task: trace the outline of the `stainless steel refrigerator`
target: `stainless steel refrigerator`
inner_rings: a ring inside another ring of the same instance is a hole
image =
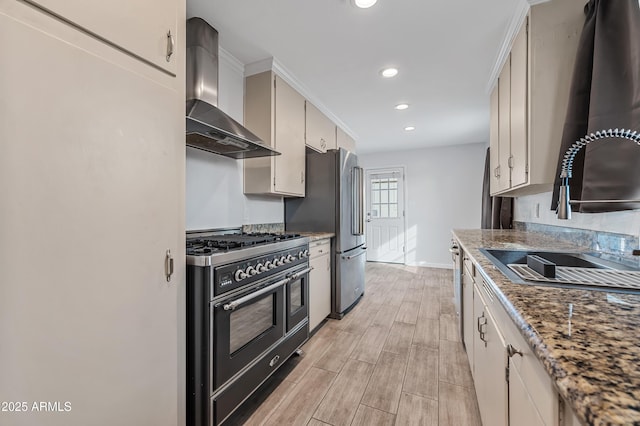
[[[332,317],[341,318],[359,299],[364,293],[365,284],[364,275],[366,256],[364,229],[364,170],[358,166],[357,155],[341,148],[337,150],[330,150],[325,153],[308,153],[306,157],[306,196],[302,198],[285,199],[285,226],[287,231],[331,232],[336,234],[332,244],[333,267],[332,286]]]

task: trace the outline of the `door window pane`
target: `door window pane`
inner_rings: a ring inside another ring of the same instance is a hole
[[[230,353],[232,354],[239,349],[269,329],[274,325],[274,299],[275,295],[271,295],[251,304],[238,309],[234,311],[230,314]]]
[[[370,216],[373,218],[397,218],[399,212],[398,201],[399,177],[394,177],[390,174],[382,174],[380,175],[375,175],[370,178]]]

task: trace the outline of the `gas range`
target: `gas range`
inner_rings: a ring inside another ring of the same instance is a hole
[[[262,280],[267,277],[281,273],[301,264],[307,264],[309,255],[308,238],[299,234],[287,233],[223,233],[212,231],[190,231],[187,235],[186,247],[187,259],[187,266],[192,267],[211,268],[208,275],[211,287],[210,298],[215,298],[228,292]]]
[[[187,424],[198,426],[220,425],[267,378],[308,339],[309,277],[309,239],[298,234],[246,234],[215,231],[189,231],[187,235],[186,301],[187,309]]]

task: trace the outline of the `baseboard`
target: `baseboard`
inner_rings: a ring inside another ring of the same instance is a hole
[[[405,264],[408,266],[427,267],[431,268],[452,269],[453,269],[453,265],[452,263],[440,264],[442,263],[421,262],[413,262]]]

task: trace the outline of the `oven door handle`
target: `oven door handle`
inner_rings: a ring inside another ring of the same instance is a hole
[[[223,305],[223,308],[225,311],[234,310],[240,305],[256,298],[286,284],[290,281],[290,278],[286,278],[273,284],[251,293],[247,295]]]
[[[302,276],[308,273],[315,268],[311,267],[309,267],[301,271],[297,272],[293,274],[289,277],[292,281],[297,279]]]

